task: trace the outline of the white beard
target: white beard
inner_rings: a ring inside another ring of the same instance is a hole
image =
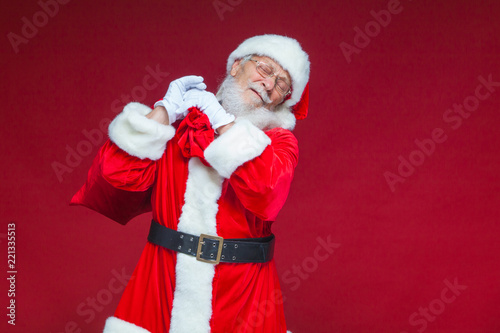
[[[263,130],[279,127],[290,130],[294,129],[296,121],[295,117],[288,107],[283,104],[279,105],[272,111],[264,107],[255,107],[242,99],[243,90],[238,84],[233,76],[227,75],[220,87],[217,96],[225,110],[237,118],[244,118],[248,120],[257,127]],[[268,97],[263,95],[263,98]]]

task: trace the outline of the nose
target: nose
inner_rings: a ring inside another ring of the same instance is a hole
[[[275,81],[273,77],[265,77],[267,78],[263,78],[262,82],[264,87],[268,92],[272,90],[274,87]]]

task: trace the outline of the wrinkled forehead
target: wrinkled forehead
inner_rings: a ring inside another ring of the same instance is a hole
[[[282,66],[277,62],[273,59],[266,56],[254,55],[253,54],[252,59],[258,60],[266,63],[272,66],[277,74],[280,75],[278,76],[287,80],[287,82],[291,83],[291,78],[288,72],[289,71],[284,70]]]

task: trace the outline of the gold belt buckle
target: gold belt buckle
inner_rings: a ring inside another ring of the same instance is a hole
[[[223,245],[223,241],[225,240],[221,237],[208,235],[206,234],[201,234],[199,238],[199,240],[196,255],[196,260],[207,263],[213,264],[215,265],[219,263],[220,261]],[[214,260],[201,258],[201,256],[203,252],[201,250],[203,245],[205,244],[204,239],[208,239],[215,240],[219,241],[218,247],[217,256]]]

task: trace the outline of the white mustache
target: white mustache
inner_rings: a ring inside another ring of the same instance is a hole
[[[271,99],[268,95],[265,89],[260,85],[256,83],[252,82],[248,82],[248,87],[252,89],[258,93],[265,103],[271,103]]]

